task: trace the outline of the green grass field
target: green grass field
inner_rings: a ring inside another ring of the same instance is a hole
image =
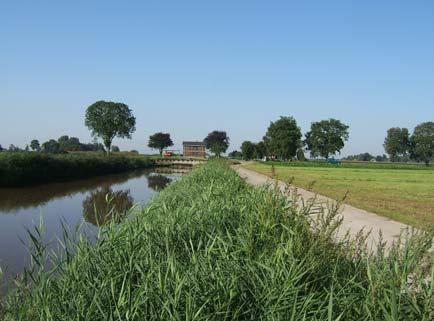
[[[364,168],[363,164],[336,166],[316,166],[297,163],[274,163],[275,171],[278,179],[285,181],[292,179],[294,185],[306,189],[310,187],[312,191],[340,200],[348,192],[346,203],[426,230],[434,230],[434,169],[421,166],[409,165],[407,169],[404,165],[399,165],[395,169],[392,164],[384,165],[367,164]],[[271,165],[267,163],[254,163],[246,165],[247,168],[271,176]]]

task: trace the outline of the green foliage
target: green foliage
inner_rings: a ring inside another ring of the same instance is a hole
[[[304,136],[306,137],[305,142],[312,157],[315,158],[319,156],[327,159],[331,156],[341,151],[349,137],[348,128],[350,127],[335,119],[330,119],[328,120],[324,120],[312,123],[310,131]]]
[[[2,153],[0,156],[0,187],[22,186],[30,184],[34,184],[74,179],[120,172],[130,170],[149,167],[153,166],[154,162],[145,157],[106,157],[103,155],[89,155],[85,153],[72,154],[52,155],[40,153]]]
[[[132,113],[131,109],[126,104],[113,102],[102,101],[98,101],[87,108],[85,119],[85,125],[91,130],[94,137],[100,137],[103,141],[108,153],[111,151],[111,146],[112,142],[115,137],[124,138],[130,138],[135,129],[136,120]]]
[[[149,137],[148,146],[149,147],[154,149],[158,149],[160,154],[161,155],[164,149],[168,147],[173,146],[173,142],[172,141],[169,133],[165,133],[159,132],[154,134]]]
[[[226,152],[229,146],[229,137],[228,137],[226,132],[224,131],[214,131],[210,133],[209,133],[207,137],[204,139],[205,145],[206,143],[206,148],[215,154],[215,156],[220,157],[221,154]]]
[[[241,159],[242,157],[242,153],[240,151],[236,150],[234,151],[233,151],[228,154],[229,158]]]
[[[116,152],[119,153],[120,152],[120,148],[117,146],[112,146],[112,152]]]
[[[55,154],[63,152],[60,143],[53,139],[51,139],[48,141],[43,143],[42,146],[42,151],[46,153],[51,153]]]
[[[366,161],[370,161],[375,158],[374,156],[367,152],[366,153],[362,153],[357,155],[350,155],[344,158],[343,159],[343,160],[347,160]]]
[[[244,141],[241,146],[241,148],[242,158],[245,160],[250,160],[256,157],[256,148],[255,144],[250,141]]]
[[[389,155],[392,162],[398,161],[399,157],[404,157],[407,155],[410,148],[409,133],[408,128],[402,128],[394,127],[396,128],[391,128],[387,131],[387,135],[384,142],[384,148],[387,154]]]
[[[427,122],[417,125],[411,138],[411,154],[412,158],[418,161],[423,161],[428,166],[430,161],[434,158],[434,122]]]
[[[266,146],[264,142],[262,140],[255,145],[255,158],[258,159],[263,159],[267,154]]]
[[[280,119],[274,122],[271,122],[266,134],[263,139],[267,149],[269,156],[274,156],[279,159],[286,160],[294,158],[298,149],[302,146],[301,138],[302,136],[300,128],[297,125],[296,120],[292,117],[280,117]]]
[[[369,254],[363,245],[364,237],[335,243],[332,232],[339,226],[332,221],[336,210],[327,215],[307,206],[303,207],[294,195],[288,198],[276,189],[250,187],[222,162],[211,161],[166,188],[143,210],[117,226],[111,225],[103,227],[100,238],[94,246],[83,238],[76,246],[69,246],[63,256],[54,257],[49,267],[35,266],[23,280],[17,280],[17,288],[4,299],[3,307],[4,321],[105,320],[204,320],[300,320],[311,321],[334,320],[356,321],[387,320],[431,320],[434,284],[433,274],[424,275],[420,265],[430,241],[423,237],[413,237],[400,248],[395,246],[387,255],[380,245],[377,253]],[[41,262],[43,244],[38,242],[38,232],[31,234],[35,245],[37,262]],[[310,215],[312,210],[320,217],[315,223]]]
[[[34,151],[40,151],[41,149],[39,141],[35,139],[33,139],[30,144],[30,148]]]
[[[60,149],[64,151],[79,151],[83,150],[83,149],[82,145],[77,137],[70,137],[66,135],[62,136],[58,139],[59,146],[60,144]]]

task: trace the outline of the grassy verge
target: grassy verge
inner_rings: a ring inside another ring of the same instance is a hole
[[[373,162],[351,161],[341,161],[335,164],[322,161],[317,161],[313,160],[311,161],[294,161],[290,162],[276,161],[261,162],[261,163],[271,165],[287,167],[310,167],[319,168],[317,167],[326,168],[339,168],[380,169],[386,170],[387,169],[393,169],[397,170],[401,169],[410,170],[434,170],[434,164],[427,166],[421,163],[417,164],[413,163],[403,163],[381,162]]]
[[[358,168],[334,167],[306,167],[286,165],[275,166],[275,172],[278,179],[285,181],[293,180],[293,184],[299,187],[312,190],[317,193],[336,199],[340,199],[349,192],[346,202],[351,205],[427,230],[434,230],[434,170],[430,169],[421,170],[403,169]],[[252,163],[245,166],[250,169],[266,175],[271,176],[271,166],[267,163]]]
[[[325,219],[312,230],[309,209],[296,207],[296,200],[265,188],[258,189],[248,186],[222,161],[210,161],[171,185],[154,199],[146,209],[119,225],[105,228],[98,243],[94,247],[83,240],[54,264],[55,268],[42,273],[26,273],[28,282],[20,281],[16,291],[10,293],[3,305],[3,317],[5,321],[18,320],[141,320],[347,320],[431,320],[434,288],[433,272],[421,268],[425,251],[431,245],[427,238],[413,236],[400,251],[394,247],[387,256],[380,246],[376,255],[365,252],[362,238],[352,241],[333,242],[333,231],[336,226]],[[36,253],[44,246],[35,240]]]
[[[154,161],[144,157],[133,157],[115,156],[107,157],[102,155],[92,154],[87,155],[83,153],[77,154],[55,155],[50,155],[39,153],[0,153],[0,187],[13,187],[57,181],[62,181],[121,172],[125,171],[150,167],[154,165]]]

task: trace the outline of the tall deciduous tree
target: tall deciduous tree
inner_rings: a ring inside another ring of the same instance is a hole
[[[411,138],[411,157],[418,161],[424,161],[427,166],[434,157],[434,122],[426,122],[422,123],[415,127],[413,134]]]
[[[126,104],[113,102],[102,101],[98,101],[87,108],[85,119],[85,125],[91,130],[93,137],[100,137],[103,141],[108,153],[110,154],[112,142],[115,137],[122,138],[130,138],[135,129],[136,120],[132,113],[131,109]]]
[[[257,159],[261,159],[265,157],[263,156],[266,156],[267,152],[265,143],[262,141],[260,141],[260,142],[256,144],[255,149],[255,154]]]
[[[154,134],[149,137],[148,146],[149,147],[154,149],[158,149],[160,154],[161,155],[164,149],[168,147],[173,146],[173,142],[172,141],[169,133],[165,133],[159,132]]]
[[[0,151],[1,153],[4,149],[0,143]]]
[[[241,146],[241,148],[242,158],[245,160],[250,160],[254,158],[256,153],[256,148],[255,144],[250,141],[244,141]]]
[[[33,139],[30,143],[30,148],[34,151],[40,151],[41,149],[39,141],[37,139]]]
[[[399,157],[403,157],[407,156],[410,146],[409,132],[407,128],[401,128],[395,127],[389,129],[383,145],[386,152],[389,156],[392,162],[398,161]]]
[[[335,119],[329,119],[316,122],[312,122],[310,131],[304,136],[306,137],[305,142],[312,157],[323,157],[327,159],[331,156],[341,151],[349,137],[348,128],[350,127]]]
[[[301,131],[297,124],[296,120],[292,117],[281,117],[280,119],[274,122],[271,122],[266,134],[263,139],[267,149],[267,151],[271,156],[275,156],[280,159],[286,160],[291,159],[296,156],[297,149],[302,146],[301,138],[302,136]]]
[[[212,152],[218,157],[228,149],[230,140],[225,131],[217,131],[217,130],[208,134],[208,136],[204,139],[205,145],[206,143],[206,148]]]

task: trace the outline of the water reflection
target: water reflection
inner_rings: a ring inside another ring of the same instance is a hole
[[[68,182],[46,184],[37,186],[22,188],[0,188],[0,266],[4,273],[3,278],[0,282],[0,294],[2,286],[2,281],[6,281],[13,277],[16,273],[20,273],[29,262],[29,256],[26,247],[20,240],[28,240],[26,229],[32,230],[34,226],[38,224],[42,215],[44,223],[44,242],[54,244],[63,231],[61,222],[73,230],[78,224],[86,234],[92,237],[98,234],[99,226],[106,224],[111,220],[118,222],[125,218],[128,211],[134,203],[144,205],[159,191],[172,181],[180,177],[180,169],[176,169],[176,175],[172,170],[165,168],[165,174],[156,173],[157,169],[124,173]]]
[[[51,201],[69,196],[78,193],[85,193],[94,190],[103,185],[108,186],[125,183],[134,178],[139,178],[148,175],[150,171],[135,171],[131,172],[79,180],[71,182],[53,183],[37,186],[21,188],[4,188],[0,189],[0,214],[7,214],[17,212],[21,210],[32,208],[45,205]]]
[[[127,214],[133,205],[134,200],[131,194],[130,190],[113,191],[109,186],[104,186],[104,187],[93,192],[83,201],[83,214],[86,221],[96,226],[101,226],[113,221],[118,224]]]
[[[166,187],[172,180],[172,179],[166,176],[159,174],[152,174],[154,175],[149,175],[147,176],[148,182],[148,187],[156,191],[160,191]]]

